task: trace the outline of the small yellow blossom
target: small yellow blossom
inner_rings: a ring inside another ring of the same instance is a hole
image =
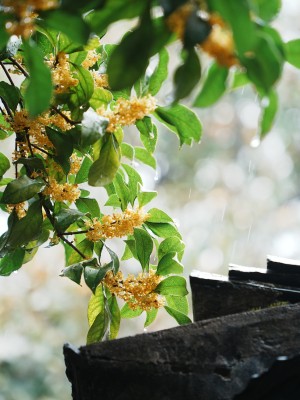
[[[100,57],[100,53],[99,55],[95,50],[89,50],[87,54],[87,56],[85,60],[83,61],[81,65],[86,69],[88,69],[95,65],[96,62],[99,61]]]
[[[17,214],[18,218],[21,219],[26,216],[26,207],[25,209],[26,203],[24,202],[20,202],[22,203],[12,204],[8,204],[6,207],[7,211],[10,213],[14,212],[12,211],[14,210]]]
[[[90,230],[86,234],[87,239],[91,241],[97,242],[101,239],[120,238],[134,233],[134,228],[139,227],[149,218],[149,214],[143,212],[141,208],[135,210],[127,209],[122,213],[115,213],[111,215],[106,215],[102,217],[102,221],[100,221],[95,217],[91,223],[90,221],[86,223],[87,226]]]
[[[106,74],[102,74],[96,71],[91,71],[94,81],[95,86],[96,88],[100,87],[107,88],[109,87],[108,79],[108,75]]]
[[[154,112],[157,106],[155,98],[150,95],[140,98],[135,97],[129,100],[123,98],[119,98],[114,106],[113,110],[106,110],[102,108],[97,109],[97,113],[102,116],[109,119],[109,124],[107,128],[107,132],[113,132],[120,126],[126,126],[134,124],[138,120],[142,119],[146,116]]]
[[[68,55],[63,52],[59,52],[56,58],[51,58],[50,63],[52,71],[52,77],[55,87],[55,93],[59,94],[63,93],[68,92],[70,88],[76,86],[78,83],[78,79],[74,78],[70,70],[70,66],[68,60]]]
[[[70,158],[70,174],[74,174],[75,176],[79,170],[81,166],[82,161],[82,157],[77,156],[76,152],[75,154],[74,152]]]
[[[63,202],[61,201],[75,202],[80,196],[80,189],[79,189],[77,184],[68,184],[70,183],[59,184],[54,178],[50,178],[49,183],[43,192],[43,195],[48,195],[53,199],[51,200],[56,201]]]
[[[4,8],[4,12],[14,15],[14,19],[6,23],[6,28],[9,34],[13,35],[22,36],[26,38],[34,31],[35,27],[35,20],[38,16],[37,12],[52,9],[58,6],[58,0],[3,0],[2,4]]]
[[[238,64],[238,60],[235,54],[234,42],[232,33],[220,16],[212,14],[208,21],[212,27],[212,29],[209,35],[204,42],[201,43],[200,46],[203,50],[216,60],[221,66],[230,67],[234,65]]]
[[[154,291],[162,279],[163,278],[157,275],[151,269],[149,273],[141,273],[137,276],[130,274],[125,280],[121,271],[119,271],[115,276],[110,270],[106,275],[103,281],[111,293],[124,300],[132,310],[141,309],[144,311],[148,311],[154,308],[159,308],[164,306],[164,301],[163,297]]]

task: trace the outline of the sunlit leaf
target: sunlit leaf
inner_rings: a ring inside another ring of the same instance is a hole
[[[24,201],[30,199],[38,193],[45,187],[45,183],[41,180],[37,179],[32,179],[27,176],[28,175],[24,175],[10,182],[5,189],[1,201],[2,203],[11,204],[16,204]]]
[[[167,306],[164,306],[165,310],[176,320],[179,325],[183,325],[188,324],[192,322],[188,316],[184,314],[179,311]]]
[[[142,314],[143,310],[142,310],[138,308],[134,310],[133,310],[129,307],[127,303],[122,307],[121,312],[121,318],[128,319],[137,317]]]
[[[19,248],[6,255],[2,258],[0,258],[0,276],[8,276],[13,272],[17,270],[22,266],[24,258],[25,253],[24,249]]]
[[[119,307],[115,296],[113,294],[108,300],[108,305],[110,313],[110,320],[109,335],[109,339],[115,339],[117,336],[119,331],[120,325],[121,315]]]
[[[155,291],[156,292],[163,295],[181,296],[184,296],[188,294],[188,292],[186,288],[186,282],[184,278],[179,276],[170,276],[161,281],[156,288]]]
[[[144,326],[145,328],[151,324],[153,323],[156,318],[158,311],[158,309],[154,308],[150,309],[152,310],[146,312],[146,320],[144,324]]]
[[[142,268],[142,269],[147,271],[149,268],[150,257],[153,249],[153,242],[149,234],[144,230],[139,228],[135,228],[134,231],[134,236],[136,243],[136,251],[137,257],[141,264]]]

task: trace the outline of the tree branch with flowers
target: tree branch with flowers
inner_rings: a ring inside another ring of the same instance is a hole
[[[284,44],[279,34],[270,24],[280,10],[280,0],[213,0],[185,1],[94,0],[85,4],[77,0],[2,0],[0,7],[0,65],[5,79],[0,82],[0,140],[14,140],[15,146],[11,156],[0,153],[1,210],[8,214],[7,230],[0,238],[0,275],[7,276],[32,259],[40,246],[64,245],[66,265],[61,274],[79,284],[84,280],[93,293],[88,308],[89,331],[86,342],[91,343],[117,336],[121,319],[146,314],[145,327],[154,322],[159,308],[164,308],[180,324],[189,323],[186,282],[181,275],[183,271],[182,259],[185,246],[174,222],[164,211],[148,206],[157,193],[145,190],[141,177],[132,164],[133,159],[156,169],[154,154],[158,136],[157,121],[179,137],[180,146],[190,145],[201,140],[202,125],[194,111],[181,104],[180,100],[192,94],[194,107],[208,107],[220,99],[223,94],[246,85],[251,85],[261,101],[261,115],[258,136],[261,140],[271,128],[276,114],[278,103],[276,88],[285,60],[299,68],[299,39]],[[168,46],[177,40],[182,41],[181,61],[173,76],[173,96],[169,105],[159,105],[155,97],[168,77]],[[132,27],[118,44],[102,44],[102,38],[113,22],[132,19]],[[136,259],[142,268],[140,274],[124,276],[122,261]],[[107,199],[103,205],[90,195],[88,187],[105,187]],[[127,139],[126,128],[134,125],[141,144],[135,147]],[[120,240],[124,245],[123,255],[117,255],[110,247],[111,240]],[[208,56],[210,60],[206,73],[202,75],[201,65]],[[105,216],[101,210],[103,206],[111,206],[112,212]],[[5,176],[13,164],[14,178]],[[20,86],[16,84],[15,76],[22,77]],[[156,66],[153,70],[148,68],[150,60]],[[121,309],[117,297],[125,303]]]

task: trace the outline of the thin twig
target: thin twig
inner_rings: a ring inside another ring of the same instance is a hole
[[[69,235],[73,235],[86,233],[90,231],[91,230],[84,230],[80,231],[73,231],[60,233],[60,235],[68,236]]]
[[[75,125],[80,123],[80,121],[74,121],[69,118],[61,111],[56,107],[54,106],[52,106],[51,109],[61,116],[66,122],[72,125]]]
[[[15,87],[15,84],[12,79],[5,66],[1,60],[0,63],[0,64],[6,76],[11,84],[11,85]]]
[[[22,65],[16,61],[13,57],[9,57],[8,59],[22,72],[25,77],[29,77],[29,76],[28,72],[24,69]]]
[[[40,147],[36,145],[31,143],[31,147],[32,147],[42,152],[50,157],[53,157],[53,154],[50,153],[42,148],[40,148]]]
[[[8,115],[13,119],[13,115],[12,112],[9,107],[7,103],[3,97],[1,96],[0,98],[5,109]]]
[[[71,242],[67,239],[61,234],[57,234],[58,238],[59,237],[75,251],[84,259],[86,259],[86,256]]]

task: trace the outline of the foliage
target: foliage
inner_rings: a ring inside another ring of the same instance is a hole
[[[202,126],[194,111],[177,102],[192,93],[195,107],[207,107],[219,100],[224,93],[246,84],[251,84],[261,100],[260,136],[265,136],[272,126],[278,106],[276,88],[285,60],[299,68],[299,40],[285,44],[270,23],[280,10],[280,0],[236,0],[178,1],[96,0],[84,4],[78,1],[4,0],[0,10],[0,65],[8,81],[0,82],[1,115],[0,124],[0,139],[5,139],[14,134],[15,150],[13,155],[14,179],[5,178],[11,164],[6,155],[0,153],[0,173],[4,190],[1,196],[1,209],[9,213],[7,230],[0,238],[0,275],[7,276],[30,260],[42,244],[63,245],[65,249],[65,267],[60,274],[80,285],[83,280],[93,293],[88,308],[89,331],[87,338],[88,343],[117,336],[121,318],[131,318],[146,312],[145,327],[154,321],[158,308],[163,307],[180,324],[189,323],[185,280],[181,277],[184,246],[174,221],[164,212],[155,208],[144,210],[157,194],[143,190],[142,178],[130,163],[135,159],[155,169],[156,163],[154,155],[157,139],[156,122],[161,123],[178,136],[180,144],[190,145],[201,140]],[[178,39],[182,42],[181,62],[174,74],[174,96],[171,104],[158,104],[155,98],[168,74],[168,45]],[[118,44],[102,44],[100,40],[112,23],[125,19],[133,19],[133,27]],[[137,276],[123,277],[122,261],[131,259],[141,264],[141,273]],[[106,188],[107,202],[100,206],[86,189],[87,185]],[[132,146],[126,139],[126,126],[135,125],[141,141],[141,146]],[[111,248],[111,239],[124,241],[124,253],[121,259]],[[206,53],[212,61],[203,77],[202,65]],[[14,84],[13,73],[22,74],[24,78],[20,88]],[[104,215],[100,209],[105,205],[115,209],[110,215]],[[121,311],[116,296],[125,302]],[[148,67],[150,61],[157,63],[153,70]]]

